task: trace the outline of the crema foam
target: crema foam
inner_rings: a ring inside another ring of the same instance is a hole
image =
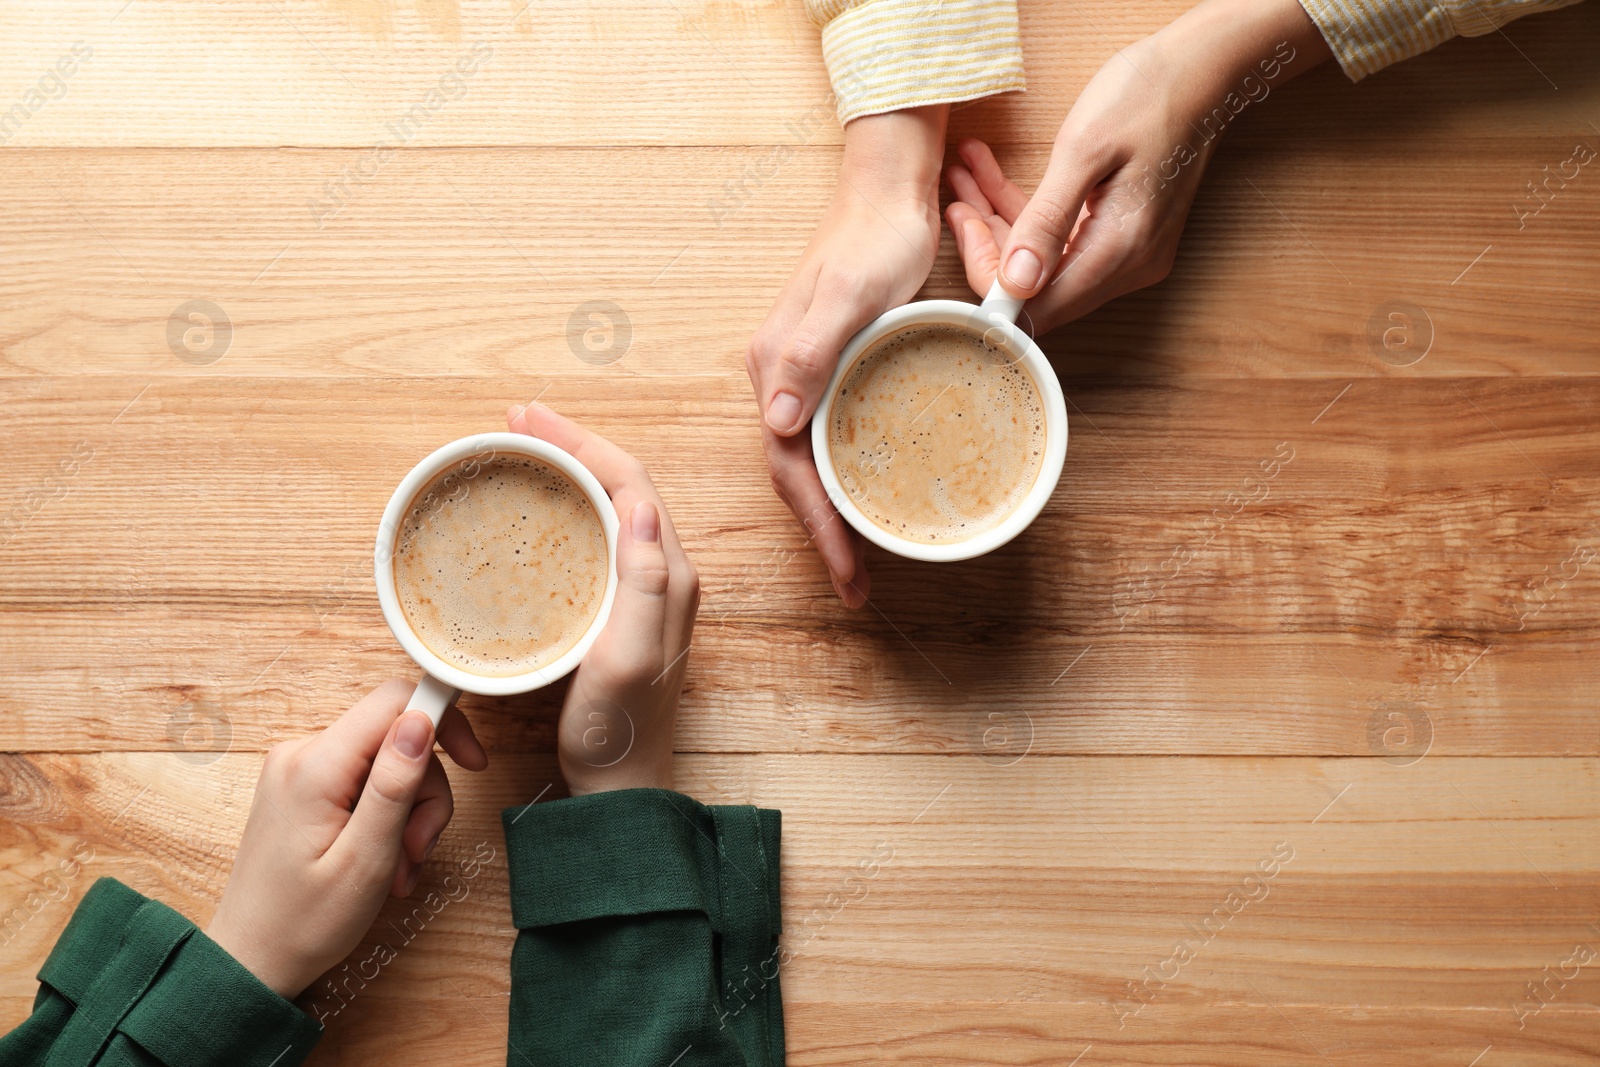
[[[600,610],[608,580],[609,560],[603,521],[580,486],[559,469],[533,456],[505,455],[464,462],[434,478],[408,506],[397,537],[394,562],[395,589],[406,621],[426,646],[447,663],[475,675],[501,677],[524,674],[551,665],[580,641]]]
[[[876,342],[847,372],[834,398],[828,427],[830,455],[844,490],[871,522],[900,537],[924,544],[949,544],[968,540],[999,525],[1022,505],[1042,469],[1046,439],[1044,404],[1035,380],[1010,352],[967,330],[949,324],[911,327]]]

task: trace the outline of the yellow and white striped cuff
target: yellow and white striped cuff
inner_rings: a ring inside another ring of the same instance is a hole
[[[854,118],[923,105],[960,102],[1025,87],[1015,0],[874,0],[847,8],[838,0],[812,1],[813,16],[823,21],[822,49],[835,94],[841,125]]]
[[[1299,0],[1317,26],[1347,75],[1354,81],[1433,48],[1456,36],[1481,36],[1525,15],[1567,6],[1579,0]]]

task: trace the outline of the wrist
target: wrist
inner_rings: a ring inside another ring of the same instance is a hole
[[[1278,87],[1332,57],[1318,27],[1297,0],[1203,0],[1149,39],[1175,69],[1189,71],[1191,88],[1213,96],[1231,91],[1250,92],[1250,88],[1239,83],[1248,76],[1269,87]]]
[[[563,756],[560,761],[570,797],[635,788],[658,788],[668,790],[673,788],[672,761],[670,755],[665,760],[635,761],[624,760],[615,766],[599,767],[569,760]]]
[[[282,967],[271,952],[258,945],[255,940],[242,933],[236,933],[226,922],[214,917],[212,923],[204,932],[207,936],[267,987],[286,1000],[294,1000],[310,983],[310,979],[302,980],[288,968]]]
[[[857,190],[874,192],[890,197],[936,202],[944,158],[948,105],[930,105],[857,118],[844,127],[845,148],[841,173]]]

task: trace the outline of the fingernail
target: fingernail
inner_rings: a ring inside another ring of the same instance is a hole
[[[796,429],[800,418],[802,405],[799,397],[787,392],[778,392],[769,403],[766,415],[767,424],[776,432],[786,433]]]
[[[1008,259],[1005,271],[1006,279],[1009,283],[1018,288],[1031,290],[1038,282],[1042,269],[1041,263],[1037,256],[1027,248],[1015,250]]]
[[[425,848],[424,853],[424,861],[430,858],[439,842],[439,836],[435,835]]]
[[[414,761],[421,758],[431,746],[433,731],[432,723],[426,715],[418,711],[408,711],[402,718],[395,736],[394,747],[403,756]]]
[[[419,880],[420,874],[420,867],[413,867],[406,880],[405,884],[404,895],[408,896],[415,888]]]
[[[659,517],[654,505],[648,502],[639,502],[633,509],[631,517],[632,535],[637,542],[655,543],[659,536]]]
[[[527,409],[525,405],[518,404],[511,407],[508,417],[508,421],[514,421],[521,417]]]

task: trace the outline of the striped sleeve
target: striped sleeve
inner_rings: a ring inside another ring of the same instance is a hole
[[[822,48],[842,124],[858,117],[924,105],[961,102],[1025,87],[1015,0],[805,0],[812,19],[822,27]]]
[[[1481,36],[1492,32],[1521,16],[1568,6],[1578,0],[1300,0],[1350,79],[1355,82],[1386,67],[1431,49],[1456,36]]]

